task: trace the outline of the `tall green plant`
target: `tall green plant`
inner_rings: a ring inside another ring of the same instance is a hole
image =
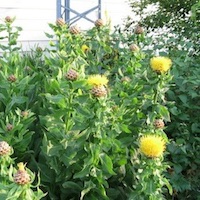
[[[33,84],[34,76],[31,76],[27,71],[27,66],[25,66],[24,59],[22,58],[21,49],[18,45],[17,41],[18,39],[19,33],[22,29],[13,25],[15,18],[6,17],[4,22],[0,26],[1,33],[6,35],[1,38],[7,45],[0,45],[1,50],[3,51],[0,60],[0,64],[1,70],[0,75],[1,79],[0,110],[0,122],[1,126],[0,131],[0,137],[1,145],[0,149],[1,163],[1,184],[0,199],[40,199],[45,196],[39,188],[39,184],[33,189],[34,174],[30,171],[28,173],[24,170],[15,171],[14,162],[28,162],[30,159],[30,155],[34,153],[32,152],[30,146],[34,132],[32,128],[36,118],[34,114],[31,110],[31,103],[33,103],[34,96],[35,82]],[[9,144],[15,150],[12,156],[8,155],[4,155],[7,149],[9,150]]]

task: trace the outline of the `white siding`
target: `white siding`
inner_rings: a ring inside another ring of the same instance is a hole
[[[27,49],[37,44],[38,44],[42,47],[48,45],[48,40],[44,33],[46,32],[50,33],[51,29],[49,28],[48,23],[54,23],[56,20],[56,0],[0,0],[0,21],[4,20],[6,16],[16,17],[14,25],[19,26],[23,28],[19,38],[19,42],[22,42],[24,49]],[[102,0],[102,18],[105,18],[105,12],[111,20],[111,25],[114,26],[121,23],[124,18],[130,14],[130,9],[128,5],[125,0]],[[80,13],[81,13],[97,5],[98,0],[73,0],[69,2],[71,3],[71,8],[75,10]],[[93,24],[83,19],[76,22],[76,23],[81,29],[85,29],[89,28],[93,26]],[[86,16],[91,18],[95,21],[97,18],[97,10]],[[75,16],[72,12],[71,17]]]

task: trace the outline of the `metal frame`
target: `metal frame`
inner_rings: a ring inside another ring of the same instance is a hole
[[[84,19],[90,22],[94,23],[95,22],[91,19],[87,17],[87,13],[88,14],[96,10],[98,11],[98,17],[100,20],[101,16],[101,0],[97,0],[97,6],[93,7],[90,9],[82,13],[79,12],[71,8],[70,4],[70,0],[57,0],[57,18],[63,18],[66,22],[67,23],[72,24],[83,18]],[[73,14],[77,15],[71,18],[70,17],[70,13],[75,13]],[[85,3],[85,2],[86,1],[82,2]]]

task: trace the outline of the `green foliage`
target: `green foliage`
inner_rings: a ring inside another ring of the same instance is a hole
[[[176,38],[176,36],[171,36],[167,34],[163,34],[162,37],[151,37],[146,39],[148,40],[144,44],[146,51],[150,56],[153,55],[157,52],[162,55],[169,54],[173,61],[173,66],[171,72],[173,76],[170,87],[166,94],[165,98],[167,99],[167,106],[170,112],[170,116],[171,122],[167,123],[166,132],[171,142],[168,146],[168,151],[171,153],[167,157],[171,167],[168,171],[168,175],[167,176],[174,190],[173,198],[182,199],[199,199],[199,187],[198,183],[200,174],[197,166],[199,165],[199,158],[198,154],[199,150],[199,123],[200,97],[199,89],[200,81],[199,76],[200,72],[199,67],[199,62],[200,58],[198,53],[195,48],[195,44],[190,41],[186,41],[180,38]],[[155,46],[151,50],[149,46]]]
[[[120,29],[111,32],[108,25],[93,28],[75,35],[67,25],[49,24],[54,34],[46,34],[50,41],[50,48],[41,49],[38,45],[32,49],[30,54],[21,52],[12,48],[12,44],[8,44],[8,51],[4,52],[0,61],[1,69],[0,120],[1,124],[0,133],[0,139],[8,142],[14,151],[12,155],[6,158],[4,162],[1,156],[1,179],[4,183],[0,182],[0,198],[6,199],[52,199],[56,200],[73,199],[88,200],[95,199],[147,199],[151,200],[168,199],[171,195],[175,196],[175,191],[178,193],[192,190],[199,191],[192,184],[197,183],[198,177],[189,176],[186,170],[191,167],[190,173],[197,172],[199,160],[195,160],[196,155],[192,150],[198,150],[198,123],[189,119],[190,109],[198,109],[199,105],[194,105],[194,101],[198,101],[198,87],[194,87],[192,83],[199,84],[198,71],[188,71],[181,68],[183,64],[196,70],[197,60],[191,58],[182,48],[179,52],[174,46],[175,40],[170,43],[166,52],[161,52],[166,40],[162,43],[146,38],[144,33],[131,35],[122,33]],[[160,135],[167,144],[167,149],[161,157],[151,158],[144,155],[140,150],[139,138],[147,134]],[[173,59],[172,71],[162,72],[153,71],[149,64],[150,58],[154,56],[154,50],[160,51],[160,55],[167,56]],[[28,171],[34,181],[22,187],[13,183],[12,174],[16,171],[14,167],[16,161],[27,163]],[[92,91],[97,85],[89,85],[87,80],[92,75],[103,75],[110,81],[105,86],[106,95],[96,97]],[[165,128],[155,127],[154,123],[156,119],[161,119],[169,126]],[[136,51],[129,48],[132,43],[139,46]],[[195,134],[195,137],[191,136],[191,143],[188,143],[189,131]],[[37,181],[32,171],[40,174]],[[146,46],[147,50],[142,51],[139,47]],[[192,178],[192,182],[187,184],[187,178]],[[147,44],[154,47],[153,51],[148,48]],[[83,50],[83,45],[88,46],[87,50]],[[184,134],[179,133],[186,127]],[[9,25],[3,23],[2,28]],[[188,79],[183,79],[187,73]],[[11,30],[11,23],[7,32]],[[183,176],[186,171],[188,177]],[[181,113],[183,108],[186,114]]]
[[[171,0],[167,1],[159,0],[142,0],[138,1],[134,0],[128,0],[134,14],[139,17],[133,19],[129,17],[125,24],[126,29],[131,30],[133,24],[134,26],[138,23],[141,24],[152,32],[152,31],[158,33],[159,31],[161,36],[165,32],[172,33],[182,37],[183,36],[188,39],[197,43],[197,49],[199,45],[199,30],[200,32],[199,25],[200,21],[199,20],[199,11],[200,13],[199,4],[199,0],[183,0],[177,1]]]
[[[175,188],[177,191],[184,192],[179,197],[186,197],[189,199],[195,199],[200,195],[198,181],[199,183],[200,174],[197,166],[199,165],[200,161],[198,157],[199,145],[199,136],[198,134],[200,130],[199,121],[200,123],[198,112],[200,109],[200,103],[199,105],[200,95],[199,89],[200,84],[199,73],[200,75],[199,65],[200,57],[188,55],[188,51],[182,51],[182,53],[175,61],[176,68],[173,73],[175,86],[171,88],[168,93],[168,98],[172,101],[176,102],[176,104],[170,108],[172,115],[171,119],[177,122],[168,126],[168,131],[171,137],[175,139],[175,143],[172,143],[169,147],[169,152],[174,152],[171,157],[173,165],[172,165],[175,172],[171,176],[172,182],[174,182]],[[178,146],[180,150],[175,150]],[[181,180],[182,184],[179,183]]]

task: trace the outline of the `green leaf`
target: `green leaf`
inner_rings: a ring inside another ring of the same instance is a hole
[[[71,190],[81,191],[82,189],[82,187],[78,184],[72,181],[68,181],[64,183],[63,182],[62,186],[67,189],[73,189]]]
[[[146,183],[145,193],[150,194],[151,194],[155,193],[157,189],[156,184],[155,184],[153,179],[149,179]]]
[[[61,108],[66,108],[67,106],[65,101],[65,97],[64,96],[60,94],[56,95],[52,95],[48,93],[44,95],[46,96],[45,97],[52,103],[57,105]]]
[[[73,177],[74,179],[79,178],[83,178],[87,176],[90,172],[91,166],[85,165],[81,171],[76,173],[76,175],[75,173]]]
[[[121,124],[120,126],[121,130],[125,132],[126,133],[131,133],[131,132],[126,124]]]
[[[188,100],[188,97],[184,94],[178,96],[183,103],[186,104]]]
[[[45,32],[45,35],[49,38],[51,39],[55,36],[51,34],[50,34]]]
[[[106,172],[107,172],[111,175],[116,175],[116,174],[113,170],[113,165],[112,160],[109,156],[104,153],[101,153],[100,155],[100,159],[102,167],[102,169]]]
[[[23,30],[22,27],[17,27],[19,26],[15,27],[17,30],[18,31],[22,31]]]
[[[89,181],[85,182],[85,188],[84,186],[85,189],[81,191],[81,195],[80,200],[83,200],[84,196],[92,189],[97,187],[96,186],[92,181]]]
[[[170,119],[170,115],[167,107],[166,107],[162,105],[158,105],[157,108],[157,112],[163,117],[164,117],[165,120],[170,122],[171,120]]]
[[[86,85],[86,81],[84,80],[78,80],[73,82],[72,81],[72,86],[74,90],[81,88],[82,88]]]
[[[28,99],[27,97],[23,96],[13,96],[11,102],[9,103],[7,103],[7,107],[6,108],[7,112],[11,110],[14,105],[16,104],[19,105],[17,104],[22,104],[26,102]]]

